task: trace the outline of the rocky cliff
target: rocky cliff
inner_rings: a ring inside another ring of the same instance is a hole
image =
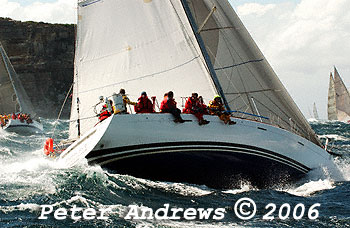
[[[72,83],[73,79],[74,46],[75,34],[75,25],[52,24],[31,22],[25,22],[15,21],[8,18],[0,18],[0,41],[3,45],[33,105],[39,116],[47,118],[56,118],[60,110],[66,95]],[[64,106],[63,118],[69,118],[71,99],[68,99],[68,103]]]

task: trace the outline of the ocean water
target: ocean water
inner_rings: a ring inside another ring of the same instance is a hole
[[[343,178],[335,180],[330,177],[326,169],[317,170],[296,183],[271,189],[257,189],[252,187],[247,183],[242,183],[240,188],[234,189],[219,190],[206,187],[181,183],[156,182],[125,175],[110,174],[98,167],[93,167],[83,163],[76,167],[69,169],[60,168],[54,161],[46,158],[43,154],[43,145],[46,139],[52,136],[54,127],[57,122],[54,138],[58,141],[68,136],[68,122],[43,119],[43,123],[46,133],[42,135],[25,136],[0,131],[0,227],[165,227],[301,227],[350,227],[350,125],[337,122],[311,122],[312,127],[324,141],[326,137],[332,138],[330,145],[333,152],[342,155],[335,158],[335,163],[340,170]],[[237,211],[243,208],[243,216],[253,211],[252,203],[239,206],[238,202],[244,198],[248,198],[255,202],[256,208],[255,216],[248,219],[241,219]],[[128,213],[133,213],[140,216],[144,208],[153,210],[153,220],[149,215],[136,219],[128,219]],[[176,209],[182,209],[189,212],[186,217],[181,211],[173,217],[171,212]],[[212,213],[207,218],[199,216],[200,210]],[[82,210],[89,210],[84,218],[76,219],[83,216]],[[110,210],[101,216],[103,210]],[[72,211],[77,210],[72,219]],[[39,219],[41,215],[47,219]],[[44,209],[47,215],[42,215]],[[167,210],[167,214],[162,213]]]

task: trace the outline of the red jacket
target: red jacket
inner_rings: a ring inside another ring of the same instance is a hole
[[[165,113],[170,111],[172,109],[176,109],[176,104],[177,104],[174,99],[167,100],[169,99],[166,96],[163,101],[161,103],[160,108],[161,112],[165,112]]]
[[[103,110],[102,108],[100,115],[99,113],[99,118],[100,122],[104,120],[110,116],[112,115],[110,114],[112,113],[108,112],[107,107],[106,105],[103,105]]]
[[[207,113],[207,106],[203,103],[202,103],[198,100],[194,100],[190,97],[189,97],[185,104],[185,108],[183,110],[184,113],[194,114],[199,112],[205,114]]]
[[[135,106],[135,112],[138,113],[152,113],[154,112],[153,107],[153,105],[149,98],[146,95],[145,97],[141,96],[142,97],[138,98],[138,102]]]
[[[198,110],[200,107],[198,105],[198,100],[194,100],[190,97],[189,97],[186,102],[185,104],[185,108],[183,110],[184,113],[188,113],[192,114],[198,112]]]

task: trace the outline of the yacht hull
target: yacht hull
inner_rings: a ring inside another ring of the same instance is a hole
[[[20,120],[16,119],[15,120],[11,119],[10,119],[8,123],[2,128],[5,130],[11,132],[15,132],[19,134],[27,134],[42,133],[43,131],[43,125],[39,122],[35,120],[32,121],[34,122],[29,124],[25,122],[27,121],[21,122]]]
[[[96,164],[113,172],[132,175],[138,177],[156,180],[202,184],[217,188],[228,188],[240,185],[242,181],[247,181],[258,187],[265,187],[297,180],[312,169],[332,163],[331,157],[326,151],[305,139],[285,130],[273,126],[250,120],[236,119],[237,125],[226,125],[215,116],[205,116],[211,123],[200,126],[195,118],[191,115],[183,115],[183,119],[192,120],[181,124],[172,122],[172,116],[168,114],[138,114],[136,115],[115,115],[95,127],[95,133],[90,132],[89,140],[83,137],[75,143],[62,154],[60,160],[67,164],[74,165],[70,160],[78,161],[78,158],[86,158],[89,164]],[[84,144],[89,145],[89,149],[84,149]]]

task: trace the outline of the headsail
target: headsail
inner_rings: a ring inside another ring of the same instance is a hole
[[[262,122],[277,124],[284,128],[295,132],[319,145],[319,141],[309,124],[286,90],[269,64],[253,40],[245,27],[228,2],[220,0],[183,0],[183,4],[187,4],[190,8],[197,25],[204,25],[199,32],[202,38],[214,68],[218,80],[222,88],[231,110],[235,110],[243,112],[242,117],[246,117],[246,113],[251,113],[262,116],[268,117],[268,119],[256,118]]]
[[[78,3],[78,37],[76,50],[74,88],[73,99],[80,101],[79,107],[81,116],[78,116],[77,103],[73,101],[71,116],[70,137],[75,137],[77,133],[76,120],[81,119],[81,130],[82,134],[96,123],[95,115],[92,110],[100,95],[108,96],[124,87],[132,99],[136,99],[141,91],[146,90],[149,95],[156,95],[158,99],[162,99],[164,92],[172,89],[178,97],[187,96],[193,92],[197,92],[205,98],[206,102],[217,93],[222,94],[229,109],[268,117],[259,119],[263,122],[277,124],[285,129],[290,130],[320,145],[319,141],[307,121],[290,96],[256,45],[246,29],[227,1],[219,0],[158,0],[148,1],[130,0],[126,1],[98,0],[85,0]]]
[[[35,112],[30,100],[25,91],[11,63],[1,43],[0,44],[0,52],[1,56],[0,61],[0,113],[7,114],[14,112],[21,112],[31,114],[33,118],[36,116]]]

